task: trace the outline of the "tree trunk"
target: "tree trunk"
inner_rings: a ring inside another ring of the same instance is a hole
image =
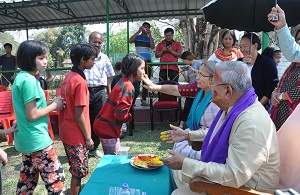
[[[191,18],[187,19],[182,19],[180,22],[180,26],[183,37],[183,39],[185,43],[185,50],[191,51],[195,56],[200,58],[201,59],[207,60],[213,52],[213,51],[217,49],[219,44],[219,35],[220,29],[214,25],[208,24],[210,23],[205,22],[203,18],[196,18],[192,19]]]

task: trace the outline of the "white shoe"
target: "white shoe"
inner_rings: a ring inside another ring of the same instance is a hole
[[[97,158],[102,158],[103,156],[103,155],[100,151],[96,149],[97,150],[89,151],[89,155],[93,156]]]

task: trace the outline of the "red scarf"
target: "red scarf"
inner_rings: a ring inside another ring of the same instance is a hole
[[[230,53],[228,53],[224,51],[222,51],[224,50],[220,48],[216,50],[214,51],[216,52],[214,52],[217,58],[221,60],[222,61],[231,61],[238,58],[242,58],[243,56],[243,55],[238,49],[234,48],[231,49]]]

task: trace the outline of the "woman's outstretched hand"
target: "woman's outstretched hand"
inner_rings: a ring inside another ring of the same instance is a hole
[[[145,74],[142,76],[143,86],[143,87],[150,91],[157,91],[160,87],[160,86],[153,83],[149,78],[147,74]]]

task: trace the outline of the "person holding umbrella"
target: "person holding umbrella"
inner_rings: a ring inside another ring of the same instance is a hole
[[[298,44],[297,44],[295,40],[290,33],[287,24],[284,11],[283,11],[277,4],[275,8],[274,6],[268,16],[267,15],[269,22],[275,26],[275,31],[277,35],[278,39],[278,43],[281,50],[283,54],[286,58],[289,61],[296,62],[300,62],[300,48]],[[278,16],[278,21],[272,21],[273,16]]]
[[[276,87],[278,82],[278,74],[276,66],[274,61],[270,58],[259,54],[258,52],[261,48],[261,42],[259,38],[256,34],[252,33],[247,33],[242,36],[240,43],[240,50],[244,54],[244,58],[237,59],[247,64],[249,69],[250,69],[252,81],[253,88],[254,88],[260,102],[268,111],[270,108],[270,104],[269,100],[273,91]]]

